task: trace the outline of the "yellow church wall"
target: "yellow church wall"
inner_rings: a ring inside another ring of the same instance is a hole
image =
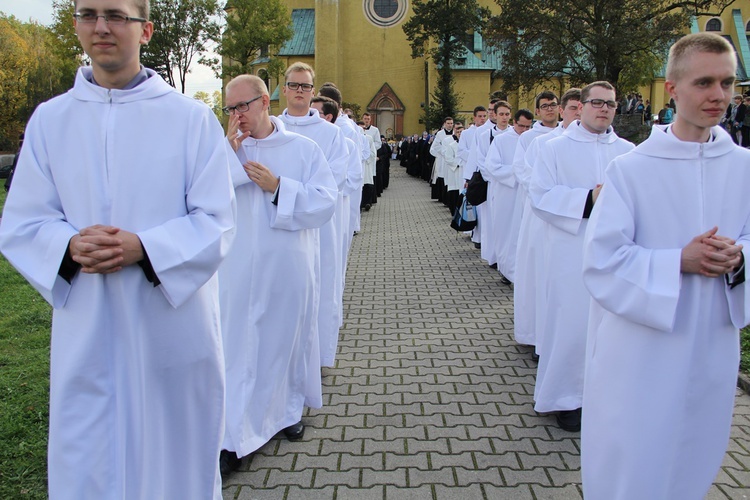
[[[287,66],[298,60],[308,63],[316,69],[316,87],[327,81],[336,83],[343,95],[345,101],[360,104],[362,112],[386,82],[404,105],[402,131],[406,134],[419,133],[425,128],[419,121],[425,104],[430,100],[436,84],[437,70],[430,60],[426,66],[424,58],[411,59],[411,49],[402,28],[412,14],[411,4],[403,20],[392,27],[380,27],[371,23],[364,13],[362,0],[285,0],[288,9],[315,9],[315,56],[285,57],[284,62]],[[459,113],[468,120],[475,105],[487,106],[489,94],[501,88],[502,79],[492,80],[489,71],[459,70],[454,72],[456,90],[460,96]],[[515,109],[525,107],[534,110],[534,96],[543,89],[551,89],[559,96],[571,86],[563,79],[543,83],[531,90],[511,93],[507,97]],[[735,47],[740,48],[732,14],[732,9],[741,9],[744,23],[750,21],[750,0],[737,0],[721,14],[722,33],[731,36]],[[664,82],[662,77],[639,90],[645,99],[650,99],[655,114],[669,98],[664,91]],[[498,8],[493,0],[479,0],[480,4],[497,13]],[[276,113],[285,108],[286,102],[282,94],[276,108],[271,110]],[[704,16],[697,19],[698,28],[702,31],[710,17]],[[273,92],[277,82],[272,80],[269,91]]]

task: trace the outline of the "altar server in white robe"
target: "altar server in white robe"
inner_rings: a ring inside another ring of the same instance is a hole
[[[512,163],[516,146],[519,138],[532,127],[533,115],[529,109],[522,109],[515,112],[513,125],[508,132],[499,136],[491,146],[486,159],[483,173],[486,177],[491,188],[493,218],[492,241],[495,246],[494,252],[497,262],[497,269],[509,284],[514,280],[516,239],[518,233],[512,234],[513,224],[516,217],[514,213],[517,196],[517,186]]]
[[[582,471],[584,496],[590,500],[671,499],[703,500],[725,456],[732,421],[739,357],[739,330],[750,322],[750,299],[745,278],[750,231],[750,152],[737,146],[718,124],[732,97],[736,70],[735,50],[725,39],[712,33],[701,33],[681,38],[669,51],[665,88],[678,107],[674,124],[654,127],[649,138],[630,153],[614,160],[609,166],[586,233],[583,267],[584,282],[593,297],[589,331],[582,434]]]
[[[509,125],[513,107],[506,101],[499,100],[493,104],[493,113],[495,117],[495,126],[490,128],[492,134],[486,131],[481,133],[477,142],[476,167],[488,183],[487,190],[487,201],[483,205],[484,222],[480,228],[481,232],[482,246],[480,255],[492,268],[496,267],[495,236],[495,196],[497,187],[492,185],[491,177],[486,169],[486,159],[489,152],[492,148],[492,144],[495,139],[511,129]],[[502,279],[507,284],[508,280]]]
[[[463,169],[465,179],[469,181],[475,172],[478,171],[477,158],[478,151],[477,147],[480,135],[485,131],[494,127],[496,123],[496,116],[494,110],[494,106],[500,99],[492,99],[487,109],[487,120],[481,125],[477,126],[472,142],[468,145],[469,149],[466,164]],[[486,205],[483,203],[476,206],[477,214],[477,224],[472,233],[472,238],[475,248],[481,248],[482,219],[486,216],[485,211]]]
[[[313,140],[323,152],[337,184],[337,206],[333,217],[320,228],[320,270],[318,278],[320,289],[320,301],[318,319],[321,360],[322,366],[333,366],[335,353],[321,346],[336,346],[341,320],[341,301],[343,296],[342,253],[345,236],[339,228],[339,221],[344,215],[343,193],[346,183],[349,155],[343,134],[339,128],[321,118],[317,110],[311,109],[310,105],[314,92],[314,71],[308,64],[297,62],[288,67],[285,73],[285,84],[282,92],[287,97],[287,107],[279,117],[284,123],[288,131],[298,133]]]
[[[375,190],[374,179],[376,170],[377,152],[373,138],[364,132],[364,121],[359,120],[357,124],[360,129],[369,153],[366,160],[363,161],[363,187],[361,201],[361,208],[368,212],[371,208]]]
[[[430,154],[435,157],[430,183],[432,187],[432,198],[443,202],[443,190],[446,186],[445,179],[445,159],[443,149],[450,141],[454,141],[453,136],[452,138],[454,122],[452,117],[445,117],[442,128],[436,134],[429,150]]]
[[[495,114],[495,109],[501,109],[506,110],[506,108],[497,108],[497,104],[504,101],[494,101],[491,115],[492,121],[488,121],[489,126],[477,131],[475,147],[470,151],[469,160],[473,169],[481,173],[484,166],[485,159],[491,145],[495,138],[507,130],[511,111],[507,111],[507,117],[502,120]],[[488,189],[488,200],[481,204],[477,208],[481,216],[482,223],[478,225],[481,243],[480,254],[483,259],[487,261],[489,265],[495,265],[489,255],[489,249],[492,248],[491,238],[492,220],[492,215],[489,199],[489,186]]]
[[[524,245],[528,248],[534,248],[534,283],[527,287],[523,287],[528,291],[532,291],[534,303],[533,309],[535,316],[532,323],[540,325],[544,324],[546,312],[548,277],[546,269],[547,262],[546,233],[544,229],[544,222],[528,207],[529,213],[526,221],[530,227],[524,233]],[[562,95],[560,107],[560,116],[562,120],[555,129],[548,133],[537,136],[528,146],[525,157],[532,158],[537,158],[539,151],[546,142],[562,134],[569,125],[580,118],[580,108],[581,90],[577,88],[571,88]],[[517,207],[518,217],[514,217],[514,223],[518,225],[512,229],[520,238],[520,230],[525,207],[528,203],[526,192],[521,190],[517,198]],[[540,328],[535,330],[535,352],[534,357],[538,358],[538,347],[545,330]],[[516,239],[516,256],[518,256],[518,239]]]
[[[614,87],[606,81],[598,81],[585,86],[581,92],[581,120],[570,124],[560,137],[549,140],[540,151],[533,169],[529,187],[529,198],[533,211],[544,221],[546,263],[542,267],[547,276],[546,285],[547,300],[544,322],[536,326],[543,332],[536,345],[540,357],[534,394],[536,412],[543,413],[557,411],[557,424],[565,430],[577,432],[580,428],[587,326],[590,298],[583,284],[581,273],[584,235],[589,216],[598,196],[604,177],[604,170],[611,160],[631,150],[634,145],[617,136],[611,126],[616,112],[617,104]]]
[[[351,237],[347,235],[349,224],[349,198],[351,193],[361,188],[362,174],[360,154],[354,141],[345,136],[345,141],[347,145],[348,159],[347,177],[343,192],[344,209],[339,216],[340,221],[336,228],[345,236],[341,240],[341,254],[342,258],[341,269],[341,286],[342,292],[345,286],[346,265]],[[321,118],[330,123],[334,123],[340,119],[339,115],[340,109],[335,100],[321,96],[315,96],[311,102],[311,107],[317,110]],[[335,335],[321,336],[321,365],[326,366],[333,366],[338,342],[338,331]],[[343,294],[339,301],[339,326],[343,325]],[[343,132],[350,130],[345,127],[339,129]]]
[[[473,173],[468,171],[468,161],[470,150],[475,143],[476,133],[484,124],[487,120],[487,110],[482,106],[476,106],[473,112],[473,121],[471,125],[462,132],[459,142],[457,155],[461,166],[461,172],[463,180],[468,183]]]
[[[362,162],[369,157],[369,147],[366,156],[363,146],[364,137],[359,128],[341,109],[343,100],[342,94],[333,82],[325,82],[319,91],[318,96],[331,98],[338,105],[339,111],[337,116],[330,121],[340,128],[345,138],[350,139],[354,144],[354,151],[351,150],[351,146],[347,144],[350,151],[349,168],[347,172],[347,179],[343,194],[348,203],[349,211],[348,220],[348,226],[345,230],[346,237],[343,266],[343,275],[345,279],[346,265],[354,231],[359,231],[360,225],[360,209],[363,181]],[[351,156],[356,155],[356,162]]]
[[[322,405],[317,327],[317,262],[319,229],[330,221],[336,207],[337,185],[321,150],[312,140],[286,130],[282,120],[268,115],[270,99],[264,82],[256,76],[241,75],[226,86],[226,112],[230,113],[228,136],[242,165],[232,170],[238,206],[237,236],[234,247],[220,268],[221,314],[227,373],[227,409],[224,448],[222,467],[226,473],[237,467],[239,458],[257,450],[282,429],[290,439],[301,439],[304,429],[299,427],[304,406],[318,407]]]
[[[49,498],[79,500],[162,498],[221,499],[221,482],[217,467],[224,420],[224,373],[219,327],[217,269],[234,236],[234,200],[229,173],[230,154],[219,123],[207,107],[174,91],[158,74],[139,65],[139,46],[148,42],[153,32],[147,5],[130,0],[78,0],[74,30],[92,65],[78,70],[72,90],[38,106],[29,123],[17,170],[0,225],[0,250],[53,307],[51,343],[48,473]]]
[[[528,188],[532,165],[536,161],[535,150],[528,151],[531,143],[538,137],[553,131],[558,125],[558,100],[556,94],[550,91],[543,91],[535,97],[535,112],[539,119],[530,130],[519,139],[514,156],[513,167],[518,185],[517,204],[523,206],[516,252],[514,291],[514,338],[519,344],[535,346],[536,342],[536,299],[535,295],[538,291],[536,284],[536,273],[544,246],[531,246],[529,241],[539,241],[533,237],[534,232],[541,232],[541,223],[532,211],[528,201]]]
[[[463,187],[463,180],[459,163],[458,152],[458,147],[461,135],[464,130],[463,122],[456,122],[453,129],[452,142],[446,141],[443,150],[445,179],[449,201],[448,205],[453,216],[454,211],[458,209],[456,205],[459,197],[459,192]]]

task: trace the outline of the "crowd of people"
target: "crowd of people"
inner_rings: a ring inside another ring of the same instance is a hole
[[[745,282],[743,247],[750,235],[750,205],[742,194],[750,179],[742,169],[749,157],[719,125],[725,112],[736,129],[746,115],[741,95],[728,110],[736,67],[731,46],[718,36],[701,34],[682,38],[670,51],[666,89],[671,96],[647,140],[637,147],[618,137],[612,126],[615,115],[646,112],[639,95],[629,95],[618,104],[615,87],[602,80],[561,95],[545,90],[535,97],[535,113],[496,99],[474,109],[472,122],[467,129],[448,116],[438,132],[404,140],[400,146],[402,164],[410,174],[430,181],[432,197],[456,210],[456,194],[480,176],[487,184],[486,200],[477,206],[478,224],[471,237],[485,262],[499,272],[499,281],[513,287],[515,341],[532,347],[537,369],[533,399],[536,412],[554,415],[561,430],[581,433],[583,484],[586,499],[702,498],[709,488],[723,458],[728,441],[738,360],[738,330],[750,320],[750,301],[736,288]],[[463,172],[460,184],[453,177],[453,172]]]
[[[313,67],[297,62],[287,68],[282,89],[288,108],[272,117],[268,88],[258,76],[240,75],[226,85],[227,134],[207,106],[181,95],[140,62],[139,48],[154,34],[145,0],[76,0],[75,29],[91,65],[80,69],[72,90],[41,105],[31,117],[0,227],[0,250],[53,307],[48,459],[49,495],[53,500],[114,498],[221,499],[221,479],[279,432],[292,441],[304,437],[303,409],[322,406],[321,370],[335,364],[348,253],[361,218],[388,186],[391,150],[367,113],[358,124],[341,110],[342,96],[334,82],[316,87]],[[710,487],[728,440],[738,356],[738,329],[749,322],[750,299],[745,292],[743,246],[750,232],[750,201],[743,195],[750,184],[749,152],[736,146],[718,125],[730,98],[736,66],[731,46],[719,36],[700,34],[681,38],[670,51],[666,87],[679,109],[673,124],[655,127],[649,139],[637,147],[617,137],[611,126],[617,105],[614,87],[603,80],[558,96],[547,90],[535,97],[535,114],[498,99],[475,108],[469,128],[446,117],[441,131],[401,142],[399,154],[407,172],[431,182],[432,196],[455,211],[461,191],[478,171],[489,185],[472,240],[515,293],[515,338],[539,354],[534,408],[541,413],[556,412],[561,429],[581,432],[584,493],[589,499],[697,498]]]
[[[335,365],[348,253],[363,211],[368,211],[387,187],[391,150],[367,113],[357,124],[341,110],[342,96],[335,83],[327,82],[316,93],[313,67],[297,62],[286,69],[283,91],[288,107],[278,116],[270,116],[270,95],[262,79],[249,75],[237,76],[226,85],[227,134],[207,107],[176,92],[152,70],[140,65],[139,49],[153,34],[146,1],[77,0],[75,30],[92,64],[79,70],[72,91],[41,105],[31,118],[0,228],[0,247],[9,260],[53,306],[50,418],[48,465],[50,498],[221,498],[221,478],[236,469],[242,459],[282,432],[290,441],[304,438],[303,410],[322,406],[321,368]]]

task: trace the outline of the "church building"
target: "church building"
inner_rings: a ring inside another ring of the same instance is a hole
[[[342,92],[345,102],[359,104],[361,113],[369,112],[381,132],[389,138],[401,135],[420,134],[426,128],[420,118],[435,89],[437,72],[430,58],[412,59],[410,46],[402,29],[403,24],[412,14],[410,0],[284,0],[291,14],[294,36],[280,48],[277,54],[286,67],[298,60],[310,64],[315,70],[317,87],[326,82],[334,82]],[[469,120],[475,105],[488,105],[489,95],[502,87],[502,61],[498,54],[485,45],[480,34],[476,32],[467,42],[464,55],[454,67],[455,89],[460,96],[460,115]],[[748,79],[745,69],[750,62],[750,0],[736,0],[719,18],[700,17],[693,20],[690,32],[715,31],[729,40],[737,51],[739,84]],[[267,74],[268,57],[259,57],[253,64],[253,72],[266,81],[272,94],[272,112],[277,114],[287,106],[279,85],[284,84]],[[651,101],[654,112],[658,111],[669,98],[664,91],[664,78],[663,73],[656,76],[651,85],[640,89],[643,98]],[[561,79],[540,87],[532,92],[507,96],[513,106],[533,108],[533,96],[538,91],[548,87],[560,95],[571,86]],[[493,0],[479,0],[480,4],[497,13],[499,8]]]

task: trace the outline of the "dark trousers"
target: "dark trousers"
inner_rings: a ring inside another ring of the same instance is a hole
[[[451,215],[454,215],[456,210],[458,209],[459,190],[451,190],[447,192],[446,196],[447,200],[447,205],[451,211]]]
[[[362,193],[361,208],[365,207],[366,205],[370,205],[374,203],[373,199],[376,198],[375,192],[375,188],[374,184],[364,184],[362,189]]]

